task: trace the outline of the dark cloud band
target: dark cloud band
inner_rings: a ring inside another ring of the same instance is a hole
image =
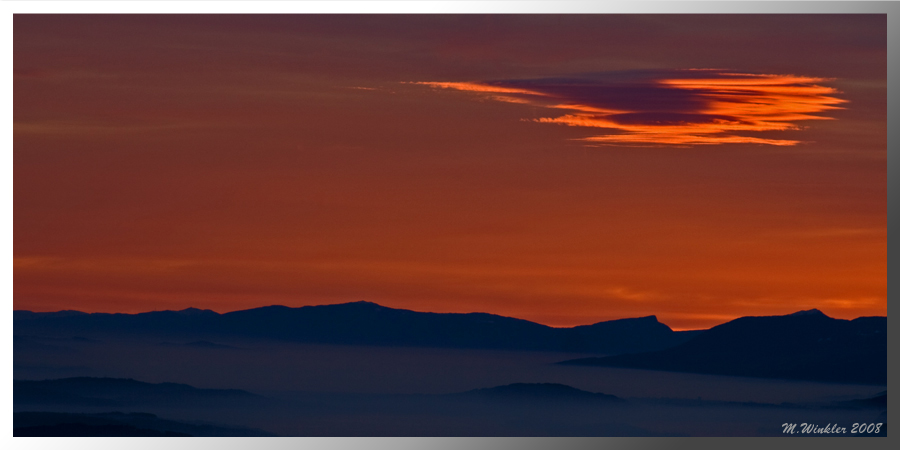
[[[416,84],[470,92],[500,101],[528,104],[567,112],[559,116],[536,118],[536,122],[605,129],[608,133],[582,138],[588,142],[599,144],[684,146],[738,143],[790,146],[801,142],[796,140],[767,138],[758,136],[759,132],[776,132],[799,129],[798,121],[831,119],[820,114],[840,107],[846,100],[834,97],[838,90],[820,84],[828,79],[791,75],[751,74],[713,69],[619,72],[586,74],[572,77],[468,82],[420,82]]]

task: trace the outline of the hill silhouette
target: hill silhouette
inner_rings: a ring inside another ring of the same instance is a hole
[[[518,400],[531,402],[538,401],[580,401],[603,402],[625,402],[621,398],[611,395],[586,391],[562,384],[554,383],[516,383],[489,388],[475,389],[461,394],[469,397],[478,397],[488,399]]]
[[[75,377],[71,378],[44,380],[14,380],[14,403],[19,405],[30,404],[44,404],[94,406],[119,406],[145,404],[189,404],[219,402],[251,401],[263,398],[244,390],[230,389],[199,389],[186,384],[172,383],[148,383],[130,379],[112,378]]]
[[[431,313],[389,308],[370,302],[355,302],[342,304],[299,307],[270,306],[220,314],[213,311],[191,308],[180,311],[159,311],[135,314],[82,313],[74,311],[50,313],[36,313],[28,311],[14,311],[14,331],[16,335],[113,337],[150,336],[172,341],[178,339],[204,342],[229,337],[270,339],[295,342],[330,344],[500,349],[583,352],[606,354],[660,350],[682,343],[697,335],[697,331],[677,332],[657,320],[655,316],[616,320],[569,328],[555,328],[524,320],[485,313]]]
[[[887,317],[863,317],[852,320],[832,319],[816,309],[783,316],[743,317],[712,328],[689,341],[665,350],[596,358],[586,358],[564,361],[559,364],[621,367],[710,374],[852,383],[886,384],[887,372]]]
[[[832,406],[841,408],[862,409],[870,408],[885,409],[887,408],[887,392],[885,391],[873,397],[867,398],[844,401],[838,401],[832,402]]]

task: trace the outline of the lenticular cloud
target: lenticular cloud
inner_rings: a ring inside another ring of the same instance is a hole
[[[799,129],[798,121],[831,119],[822,112],[837,109],[847,101],[836,97],[837,89],[821,85],[829,79],[789,75],[753,74],[711,69],[692,69],[673,71],[638,71],[588,74],[569,77],[465,82],[416,82],[421,85],[467,92],[498,101],[528,104],[559,112],[555,115],[533,119],[537,122],[601,129],[602,133],[580,139],[589,143],[615,145],[632,145],[685,146],[740,143],[786,146],[796,145],[801,141],[758,136],[763,132],[779,132]]]

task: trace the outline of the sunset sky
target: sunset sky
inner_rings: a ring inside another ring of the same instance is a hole
[[[887,314],[886,15],[730,15],[295,16],[16,15],[14,27],[14,308],[41,311],[136,312],[194,307],[224,312],[276,304],[299,306],[367,300],[391,307],[436,312],[488,312],[563,327],[652,314],[675,329],[706,328],[744,315],[776,315],[815,307],[838,319]]]

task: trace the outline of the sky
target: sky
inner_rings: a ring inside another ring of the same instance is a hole
[[[276,304],[294,307],[365,300],[391,307],[434,312],[488,312],[560,327],[651,315],[675,329],[707,328],[746,315],[776,315],[816,308],[837,319],[886,314],[886,91],[886,17],[882,15],[735,15],[297,16],[18,15],[14,16],[14,308],[37,311],[136,312],[194,307],[224,312]]]

